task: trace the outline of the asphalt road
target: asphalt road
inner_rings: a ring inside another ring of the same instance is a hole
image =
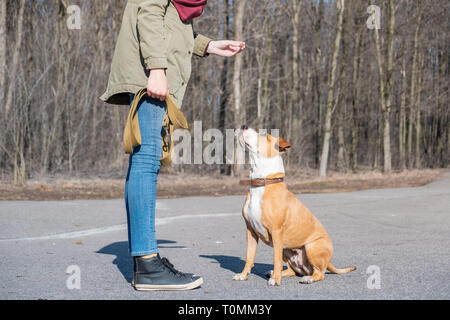
[[[283,279],[281,287],[269,287],[263,273],[272,269],[272,248],[260,243],[253,272],[247,281],[240,282],[231,280],[234,274],[241,271],[245,262],[245,227],[240,212],[245,196],[163,199],[157,201],[157,234],[161,255],[167,257],[179,270],[203,275],[205,283],[197,290],[178,292],[137,292],[131,288],[132,261],[127,251],[126,219],[123,200],[37,201],[0,201],[0,299],[450,299],[450,172],[440,179],[424,187],[374,190],[345,193],[299,195],[300,199],[319,219],[330,234],[335,250],[333,262],[336,267],[355,265],[357,270],[345,275],[326,274],[324,281],[308,285],[300,284],[298,277]],[[379,289],[374,288],[374,284],[379,284]]]

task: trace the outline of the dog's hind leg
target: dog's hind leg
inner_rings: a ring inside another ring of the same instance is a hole
[[[296,275],[295,271],[288,265],[287,269],[282,270],[281,275],[282,279],[283,278],[291,277]],[[265,273],[266,278],[267,277],[270,278],[272,276],[273,272],[273,270],[271,270]]]
[[[286,265],[287,265],[287,269],[286,269],[281,272],[281,276],[285,278],[295,276],[296,274],[296,273],[291,267],[289,264],[289,262],[287,262]]]
[[[301,278],[300,283],[309,284],[314,282],[324,280],[324,275],[331,260],[333,254],[333,250],[331,242],[329,239],[324,239],[322,238],[310,243],[305,246],[307,259],[313,270],[312,275],[305,276]]]
[[[282,270],[281,275],[282,279],[283,278],[291,277],[296,275],[296,273],[292,268],[289,263],[289,260],[284,256],[283,255],[283,260],[286,264],[287,265],[287,269]],[[272,275],[273,274],[273,270],[271,270],[265,273],[266,278],[267,276],[269,279]]]
[[[300,279],[300,283],[305,284],[310,284],[314,282],[320,281],[324,279],[324,273],[316,269],[315,269],[312,275],[310,276],[304,276]]]

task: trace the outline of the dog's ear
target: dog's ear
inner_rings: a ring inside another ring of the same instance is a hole
[[[291,148],[291,144],[282,138],[280,136],[278,139],[278,148],[279,152],[283,152]]]

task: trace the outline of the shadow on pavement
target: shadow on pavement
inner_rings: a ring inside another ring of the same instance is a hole
[[[240,273],[244,269],[245,261],[238,257],[233,256],[217,255],[200,255],[200,257],[215,260],[216,262],[213,261],[212,263],[219,263],[221,268],[229,270],[235,273]],[[251,273],[256,275],[264,279],[267,279],[265,273],[273,269],[273,264],[255,263],[252,269]]]
[[[133,267],[133,261],[131,256],[128,250],[128,243],[129,242],[125,241],[118,242],[112,243],[100,249],[97,253],[113,255],[117,257],[113,260],[113,264],[117,265],[117,267],[127,281],[131,283],[132,279]],[[184,246],[163,246],[160,244],[173,244],[177,241],[167,240],[157,240],[158,246],[159,249],[164,248],[184,248]]]

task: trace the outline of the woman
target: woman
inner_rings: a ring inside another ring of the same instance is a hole
[[[146,86],[147,90],[147,97],[143,99],[138,107],[138,116],[142,142],[130,156],[125,188],[125,201],[127,214],[129,250],[134,259],[133,287],[137,290],[186,290],[195,288],[201,285],[204,280],[199,276],[178,271],[167,259],[159,257],[155,231],[155,208],[157,176],[160,168],[161,146],[161,129],[166,107],[165,98],[169,93],[180,107],[191,72],[191,60],[192,54],[202,57],[212,54],[227,57],[232,56],[242,51],[246,45],[242,42],[226,40],[214,41],[193,31],[192,19],[202,14],[207,0],[129,0],[126,6],[112,62],[107,90],[100,98],[107,103],[129,105],[137,91]]]

